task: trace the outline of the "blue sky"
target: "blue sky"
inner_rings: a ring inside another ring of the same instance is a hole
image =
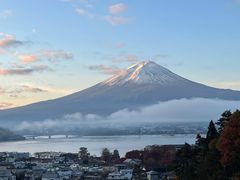
[[[95,0],[43,0],[39,1],[29,0],[0,0],[0,108],[14,107],[38,101],[59,97],[83,89],[107,78],[119,68],[124,68],[137,61],[150,59],[189,79],[217,87],[224,88],[240,89],[240,73],[239,69],[240,63],[239,59],[240,55],[240,0],[200,0],[196,1],[188,0],[109,0],[105,1]]]

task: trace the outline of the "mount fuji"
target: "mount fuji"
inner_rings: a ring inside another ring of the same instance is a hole
[[[107,116],[115,112],[123,109],[136,110],[142,107],[144,107],[165,101],[186,98],[186,99],[195,98],[224,99],[222,100],[240,100],[240,91],[236,91],[228,89],[220,89],[211,87],[188,80],[151,61],[146,61],[135,64],[124,70],[114,75],[108,79],[82,91],[53,100],[44,101],[20,107],[0,111],[0,120],[11,122],[32,121],[49,119],[50,118],[59,118],[67,114],[72,114],[78,112],[82,113],[84,115],[91,114],[95,114],[103,116]]]

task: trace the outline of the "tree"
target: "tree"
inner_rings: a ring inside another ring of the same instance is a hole
[[[218,131],[220,134],[223,130],[226,123],[229,122],[230,118],[232,115],[231,111],[229,110],[225,111],[223,114],[222,112],[221,118],[214,124],[218,125]]]
[[[79,148],[78,157],[84,162],[82,163],[87,164],[89,160],[90,153],[88,152],[87,148],[83,147],[81,147]]]
[[[240,172],[240,111],[238,110],[234,112],[230,118],[229,122],[225,125],[220,137],[219,144],[219,150],[221,154],[221,163],[229,175],[233,175],[239,172]]]
[[[101,156],[104,161],[109,162],[111,159],[111,154],[108,148],[104,148],[102,151]]]
[[[218,133],[214,124],[213,121],[210,121],[208,128],[208,133],[207,131],[206,139],[208,143],[212,140],[218,137]]]
[[[186,142],[185,144],[176,154],[175,167],[175,171],[180,180],[190,180],[196,179],[197,175],[198,166],[196,158],[196,152],[194,148],[188,144]]]
[[[142,160],[143,156],[143,151],[137,150],[134,150],[127,152],[125,156],[125,158],[132,159],[138,159]]]
[[[136,180],[145,180],[146,179],[147,180],[146,173],[145,173],[140,165],[134,165],[133,170],[133,179]]]
[[[116,160],[120,158],[119,152],[116,148],[113,152],[113,158]]]
[[[197,147],[202,149],[206,148],[207,144],[206,142],[206,138],[201,137],[200,133],[199,135],[198,133],[196,137],[196,142],[195,143]]]

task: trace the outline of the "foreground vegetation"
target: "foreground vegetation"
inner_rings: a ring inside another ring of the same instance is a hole
[[[238,110],[233,113],[229,111],[225,111],[220,118],[214,125],[212,120],[209,124],[208,131],[206,137],[207,138],[201,137],[198,133],[195,145],[191,145],[187,144],[176,153],[176,157],[174,165],[174,169],[179,179],[184,180],[200,180],[204,179],[211,180],[240,179],[240,111]]]

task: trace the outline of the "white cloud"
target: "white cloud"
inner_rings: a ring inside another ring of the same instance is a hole
[[[10,97],[24,97],[30,93],[45,93],[60,94],[65,95],[73,93],[73,90],[68,89],[64,88],[56,88],[44,85],[40,85],[31,83],[15,83],[11,86],[0,87],[0,95],[6,95]]]
[[[68,60],[73,59],[73,54],[69,52],[62,50],[43,50],[40,52],[40,56],[44,58],[46,58],[50,61],[58,60],[61,59]]]
[[[5,19],[6,19],[12,16],[12,14],[13,14],[11,10],[5,9],[7,10],[2,10],[4,11],[0,12],[0,18]]]
[[[28,89],[37,89],[42,90],[41,92],[57,93],[64,94],[64,95],[68,94],[73,93],[72,90],[67,89],[63,88],[56,88],[48,86],[41,85],[37,85],[29,83],[23,83],[25,84],[20,84],[20,86],[24,87],[28,87]]]
[[[75,113],[63,116],[61,119],[48,119],[44,121],[32,122],[24,122],[18,127],[21,129],[25,129],[32,128],[36,129],[49,128],[73,128],[77,126],[82,127],[87,127],[91,126],[98,127],[126,127],[134,125],[139,125],[149,123],[155,123],[188,122],[208,122],[211,120],[217,120],[220,116],[222,112],[229,109],[233,111],[240,107],[240,101],[231,101],[215,99],[193,98],[195,99],[185,99],[173,100],[165,102],[159,102],[158,104],[142,108],[138,111],[130,111],[126,109],[121,110],[116,112],[112,114],[107,117],[101,117],[94,114],[90,114],[85,116],[80,112]]]
[[[111,66],[99,65],[92,65],[87,68],[90,70],[92,70],[97,71],[104,74],[111,74],[111,75],[122,72],[123,70],[115,66]]]
[[[66,95],[67,94],[74,93],[68,89],[60,88],[56,88],[48,86],[40,85],[29,83],[20,83],[16,85],[21,87],[20,88],[19,92],[21,93],[24,92],[34,92],[32,93],[42,92],[57,93]]]
[[[126,5],[122,3],[117,3],[119,4],[110,5],[108,8],[109,13],[112,14],[118,14],[123,12],[127,10],[127,6]]]
[[[122,25],[128,23],[132,20],[132,18],[120,16],[106,15],[104,18],[107,22],[114,26]]]
[[[32,31],[32,33],[36,33],[37,32],[36,28],[33,28]]]
[[[75,10],[79,15],[86,16],[90,18],[94,18],[95,16],[96,15],[84,9],[80,8],[76,8]]]

